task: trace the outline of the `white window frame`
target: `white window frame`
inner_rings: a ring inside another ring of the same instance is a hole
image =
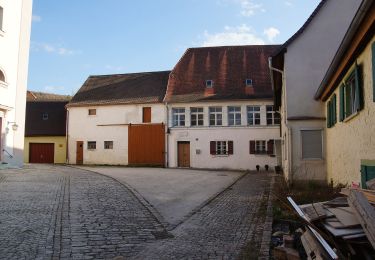
[[[322,128],[301,128],[299,129],[300,137],[300,156],[301,160],[306,161],[323,161],[324,159],[324,147],[325,143],[324,136],[324,129]],[[321,146],[322,144],[321,153],[321,158],[304,158],[303,153],[303,144],[302,131],[320,131],[321,133],[321,142],[322,140]]]
[[[241,106],[228,106],[228,125],[231,126],[240,126],[241,124],[241,117],[242,111]],[[233,121],[231,124],[231,118],[233,115]]]
[[[204,108],[202,107],[191,107],[190,110],[190,123],[192,127],[195,127],[204,126]],[[195,124],[192,123],[195,121]],[[200,118],[201,116],[201,120]],[[194,111],[195,110],[197,111]]]
[[[215,141],[215,151],[216,155],[220,156],[227,155],[229,154],[228,147],[229,149],[228,141]]]
[[[207,80],[205,81],[206,87],[207,88],[213,88],[214,85],[214,81],[212,80]]]
[[[281,117],[280,118],[280,113],[274,110],[274,106],[272,105],[266,105],[266,117],[266,121],[267,125],[276,125],[280,125]],[[275,114],[278,114],[279,116],[279,123],[275,123]],[[272,122],[271,123],[271,124],[268,123],[269,118],[268,117],[268,116],[272,117],[270,118]],[[270,111],[267,110],[270,107],[273,109]]]
[[[221,107],[209,107],[209,125],[212,126],[222,126],[223,124],[223,108]],[[211,114],[213,117],[214,124],[211,123]],[[218,123],[219,119],[221,123],[219,125]],[[219,118],[220,116],[220,120]],[[221,111],[218,111],[219,110]]]
[[[251,87],[253,86],[253,80],[248,78],[248,79],[245,80],[245,82],[246,86]]]
[[[251,106],[247,106],[247,125],[250,126],[256,126],[261,125],[261,106],[259,105],[249,105]],[[259,108],[259,111],[255,111],[254,108]],[[256,120],[259,119],[259,123],[257,124],[256,125]],[[252,122],[249,115],[252,114]],[[256,118],[256,115],[260,116],[258,117],[260,118]],[[252,108],[253,110],[251,110]]]
[[[255,140],[255,154],[267,154],[267,141],[265,140]],[[258,149],[261,148],[263,149]]]
[[[172,126],[175,127],[184,127],[186,124],[186,117],[185,112],[186,112],[185,108],[172,108]]]

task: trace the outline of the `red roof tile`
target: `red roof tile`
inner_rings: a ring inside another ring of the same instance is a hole
[[[281,46],[277,45],[255,45],[251,46],[234,46],[214,47],[192,48],[188,49],[172,71],[169,78],[167,90],[164,101],[169,102],[189,102],[230,99],[230,100],[241,99],[272,98],[273,94],[268,66],[268,58]],[[253,91],[246,91],[245,79],[253,79]],[[206,87],[206,80],[213,80],[213,90],[208,91]]]

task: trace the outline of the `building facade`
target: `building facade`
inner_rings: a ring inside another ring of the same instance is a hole
[[[188,49],[171,73],[164,101],[167,107],[168,119],[167,150],[169,167],[184,167],[218,169],[230,169],[253,170],[257,168],[273,170],[281,156],[279,137],[279,114],[273,110],[272,92],[268,70],[267,61],[272,52],[276,50],[279,46],[231,46],[227,47],[219,47],[197,48]]]
[[[66,111],[65,106],[71,98],[70,96],[45,93],[28,91],[27,96],[26,112],[25,133],[24,160],[25,163],[49,163],[62,164],[66,163]]]
[[[375,5],[373,1],[363,1],[360,10],[354,18],[344,39],[315,96],[317,100],[324,102],[326,115],[327,135],[327,173],[329,182],[366,187],[366,181],[375,178],[375,62]]]
[[[270,60],[270,67],[275,98],[275,106],[281,115],[282,165],[285,177],[289,182],[296,180],[307,180],[326,181],[327,177],[326,165],[327,161],[326,154],[326,138],[325,109],[322,103],[313,98],[345,34],[362,1],[358,0],[326,0],[321,2],[307,21],[280,49]]]
[[[26,93],[28,70],[28,64],[30,40],[32,9],[32,0],[0,0],[0,98],[0,163],[15,166],[22,166],[23,162],[25,119]]]

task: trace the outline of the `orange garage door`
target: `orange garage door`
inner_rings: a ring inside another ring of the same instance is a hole
[[[129,165],[147,165],[164,166],[165,138],[165,128],[164,124],[133,125],[129,125],[128,141],[129,147]]]
[[[54,163],[54,144],[52,143],[30,143],[29,150],[29,162],[32,163]]]

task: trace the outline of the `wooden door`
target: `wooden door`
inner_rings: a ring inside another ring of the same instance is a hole
[[[54,144],[52,143],[30,143],[29,148],[29,162],[32,163],[54,163]]]
[[[178,142],[178,167],[190,167],[190,142]]]
[[[151,123],[151,107],[143,107],[143,123]]]
[[[2,147],[2,140],[3,136],[2,129],[2,117],[0,117],[0,162],[2,159],[2,152],[3,154]]]
[[[83,163],[83,141],[77,141],[76,146],[76,164],[78,165],[82,165]]]
[[[128,161],[129,165],[159,166],[164,166],[165,162],[165,124],[151,124],[141,125],[131,124],[128,128]]]

